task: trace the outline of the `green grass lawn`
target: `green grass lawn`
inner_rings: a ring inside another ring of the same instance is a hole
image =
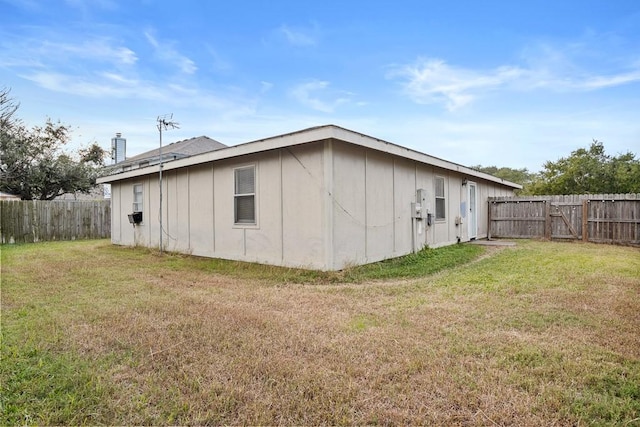
[[[461,244],[331,274],[169,254],[160,255],[148,249],[115,247],[105,240],[2,246],[1,301],[0,425],[34,424],[117,425],[323,424],[550,425],[640,425],[640,249],[602,245],[519,241],[515,248],[496,249]]]

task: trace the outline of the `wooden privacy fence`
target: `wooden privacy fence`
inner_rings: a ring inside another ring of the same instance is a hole
[[[522,197],[503,197],[489,198],[489,238],[522,238],[569,239],[587,242],[609,243],[640,246],[640,194],[604,194],[602,195],[540,196]]]
[[[26,243],[44,241],[104,238],[110,237],[110,200],[85,201],[67,200],[43,201],[24,201],[2,200],[0,204],[0,233],[1,243]]]

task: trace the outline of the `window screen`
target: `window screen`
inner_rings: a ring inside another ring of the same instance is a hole
[[[445,192],[444,177],[435,177],[435,191],[436,213],[436,219],[446,219],[446,207]]]
[[[251,166],[234,170],[234,222],[237,224],[256,224],[255,205],[255,167]]]
[[[143,210],[143,185],[141,184],[134,184],[133,189],[133,212],[142,212]]]

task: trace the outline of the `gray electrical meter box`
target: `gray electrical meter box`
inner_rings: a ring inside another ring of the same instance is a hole
[[[426,190],[422,189],[418,189],[416,193],[416,202],[411,204],[412,212],[412,217],[419,219],[427,218],[428,211],[427,206],[427,194]]]
[[[418,189],[417,191],[416,198],[416,202],[421,205],[424,216],[426,216],[427,204],[427,193],[425,189]]]

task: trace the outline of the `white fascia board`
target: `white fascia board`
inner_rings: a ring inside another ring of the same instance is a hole
[[[402,146],[354,132],[341,128],[337,128],[338,132],[335,138],[358,145],[398,156],[451,171],[457,172],[470,178],[474,177],[512,187],[518,189],[522,189],[521,185],[470,168],[416,151]]]
[[[163,171],[171,170],[250,154],[330,139],[335,139],[405,158],[444,169],[457,172],[464,175],[498,183],[514,188],[520,189],[522,186],[479,171],[391,143],[333,125],[326,125],[246,143],[193,156],[163,163]],[[108,183],[140,176],[159,173],[159,164],[98,178],[97,183]]]
[[[172,170],[190,166],[267,151],[327,139],[331,137],[331,133],[324,127],[320,128],[313,128],[303,131],[245,143],[238,145],[180,159],[168,161],[163,164],[163,171]],[[159,164],[149,166],[98,178],[97,183],[107,183],[136,177],[146,175],[159,173]]]

